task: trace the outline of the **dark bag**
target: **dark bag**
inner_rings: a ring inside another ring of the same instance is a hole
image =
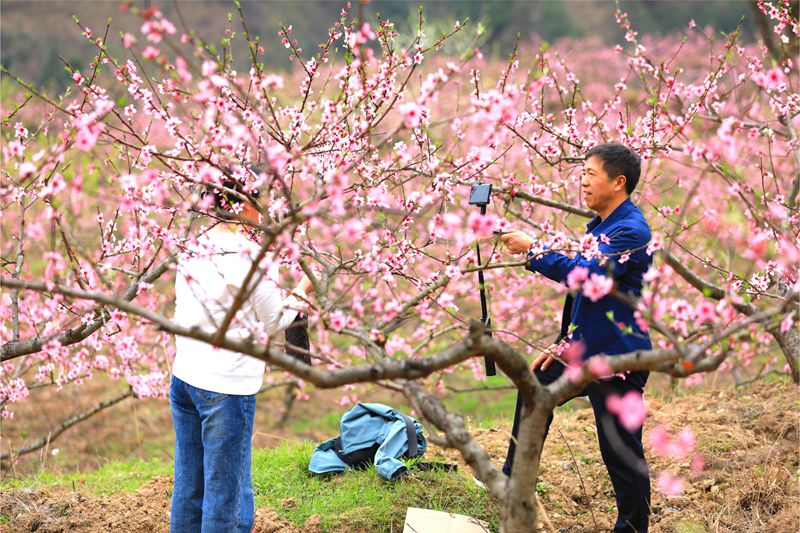
[[[355,469],[363,469],[367,468],[373,464],[376,452],[380,448],[381,444],[377,443],[370,447],[355,450],[349,454],[343,452],[341,441],[341,437],[337,437],[334,441],[334,451],[339,458],[348,465]],[[408,441],[408,449],[403,455],[404,458],[412,458],[416,457],[419,451],[417,437],[417,433],[412,419],[404,414],[400,413],[405,421]]]
[[[307,326],[307,315],[298,313],[291,325],[284,330],[286,349],[286,353],[291,356],[306,363],[311,366],[310,347],[309,336]]]

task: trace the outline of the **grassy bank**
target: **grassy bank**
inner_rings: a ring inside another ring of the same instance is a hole
[[[364,471],[350,471],[340,475],[324,477],[311,474],[307,468],[315,443],[308,441],[288,441],[275,448],[253,450],[253,480],[256,496],[256,508],[270,508],[283,520],[300,529],[312,518],[319,523],[322,531],[402,531],[407,507],[419,507],[464,514],[489,522],[494,530],[497,526],[497,508],[486,494],[472,483],[471,474],[460,469],[456,472],[430,471],[423,472],[411,467],[408,474],[396,482],[388,482],[371,469]],[[151,480],[172,475],[172,463],[160,460],[112,462],[95,471],[76,474],[56,475],[46,472],[7,484],[17,489],[37,491],[56,490],[104,496],[136,492]],[[0,516],[0,525],[12,518]],[[165,490],[169,490],[169,483],[165,483]]]
[[[674,436],[686,426],[696,434],[696,452],[704,457],[705,470],[693,472],[688,459],[677,460],[647,451],[652,479],[652,530],[667,533],[695,533],[699,531],[750,531],[756,533],[795,533],[800,530],[800,462],[797,452],[800,441],[799,388],[785,379],[765,380],[739,388],[726,387],[677,396],[649,395],[645,434],[662,425]],[[487,521],[494,532],[498,529],[497,505],[472,483],[469,470],[456,451],[429,447],[425,460],[460,464],[458,472],[414,472],[395,483],[386,482],[372,470],[319,478],[306,471],[315,441],[288,437],[275,446],[255,449],[253,478],[258,510],[255,528],[256,533],[390,532],[401,531],[407,507],[422,507],[469,515]],[[85,532],[167,533],[169,526],[172,462],[168,459],[112,461],[97,469],[71,472],[49,469],[0,484],[0,531]],[[540,526],[551,533],[560,529],[580,533],[610,530],[617,514],[614,494],[598,449],[592,409],[580,400],[558,409],[542,458],[537,489],[541,504]],[[508,397],[499,390],[480,392],[485,400],[500,402],[502,408],[469,417],[475,438],[498,467],[505,457],[510,430],[509,421],[492,423],[493,412],[509,410]],[[659,490],[658,477],[664,472],[684,477],[684,492],[670,497]],[[459,396],[451,402],[473,402],[469,396]],[[319,414],[320,423],[326,420],[324,412]]]
[[[319,514],[323,530],[382,531],[390,528],[401,531],[407,507],[420,507],[464,514],[496,524],[497,516],[495,507],[486,494],[474,485],[468,472],[419,471],[412,467],[407,475],[395,482],[388,482],[371,469],[364,471],[352,471],[330,477],[319,477],[308,472],[307,465],[314,447],[313,442],[287,443],[275,449],[259,451],[254,458],[254,483],[258,507],[269,507],[277,510],[280,515],[296,525],[304,524],[309,517]]]

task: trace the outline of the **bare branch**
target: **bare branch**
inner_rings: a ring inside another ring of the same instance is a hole
[[[681,277],[698,290],[716,300],[721,300],[726,296],[726,292],[720,287],[701,278],[691,270],[674,255],[671,252],[664,255],[666,261]],[[756,312],[757,308],[751,304],[739,303],[733,303],[734,307],[743,314],[750,315]]]
[[[218,328],[215,338],[217,340],[224,338],[227,331],[236,313],[258,284],[266,273],[259,268],[259,264],[266,254],[268,246],[272,243],[273,239],[265,239],[258,253],[253,259],[249,269],[243,281],[223,319]],[[254,279],[256,272],[260,272],[258,278]]]
[[[465,426],[464,418],[459,415],[448,412],[445,406],[436,398],[425,392],[416,382],[407,381],[403,383],[412,401],[418,408],[423,417],[431,422],[444,433],[448,445],[457,449],[465,460],[487,486],[492,496],[501,501],[505,491],[506,479],[502,472],[493,465],[487,453],[475,440]]]
[[[36,451],[50,444],[65,431],[76,424],[83,421],[100,412],[120,402],[125,399],[133,396],[133,391],[129,388],[128,390],[114,397],[104,401],[88,409],[75,414],[64,421],[55,428],[50,430],[46,436],[30,444],[16,450],[4,452],[0,455],[0,460],[7,460]]]

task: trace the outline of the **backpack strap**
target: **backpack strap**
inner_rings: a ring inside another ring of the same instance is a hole
[[[412,419],[403,413],[399,413],[402,415],[405,422],[407,431],[408,449],[406,455],[409,459],[417,456],[418,450],[417,433]]]

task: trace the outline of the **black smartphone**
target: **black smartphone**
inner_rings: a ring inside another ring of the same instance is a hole
[[[492,184],[475,184],[477,185],[472,185],[469,200],[469,205],[479,205],[484,206],[488,205],[492,188]]]

